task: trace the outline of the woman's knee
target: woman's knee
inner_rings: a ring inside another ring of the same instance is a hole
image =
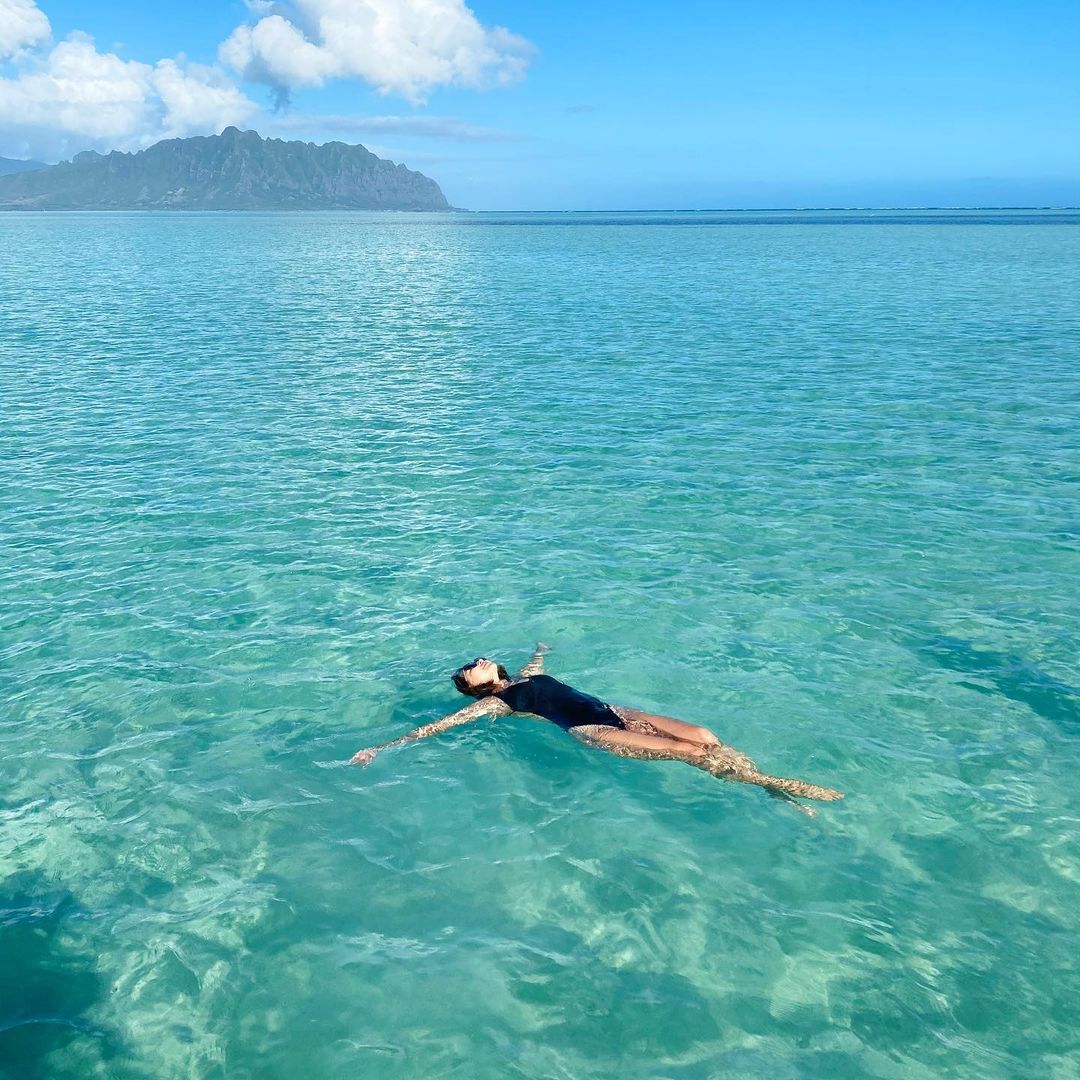
[[[693,729],[693,738],[703,744],[709,746],[713,746],[720,745],[720,740],[711,730],[698,726]]]

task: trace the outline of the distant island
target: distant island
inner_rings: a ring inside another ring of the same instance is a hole
[[[45,163],[29,160],[12,159],[0,157],[0,176],[26,171],[42,169],[47,167]]]
[[[438,184],[427,176],[376,156],[363,146],[334,142],[323,145],[261,138],[257,132],[228,127],[220,135],[167,140],[135,153],[85,151],[68,161],[53,166],[16,162],[33,170],[0,175],[0,210],[325,210],[329,209],[443,211],[451,209]]]

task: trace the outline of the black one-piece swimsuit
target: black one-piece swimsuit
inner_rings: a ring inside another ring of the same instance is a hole
[[[511,684],[494,694],[516,712],[527,712],[543,717],[566,730],[583,725],[604,725],[625,729],[624,721],[606,704],[597,698],[583,693],[547,675],[539,674]]]

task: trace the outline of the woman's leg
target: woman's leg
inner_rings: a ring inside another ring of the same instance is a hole
[[[804,781],[762,774],[748,756],[724,744],[707,746],[676,739],[603,725],[584,725],[568,729],[571,735],[586,745],[625,757],[648,760],[680,760],[708,772],[719,779],[753,784],[765,788],[769,794],[787,801],[793,801],[792,796],[829,801],[844,798],[841,792],[813,785]],[[803,812],[813,816],[809,808],[799,807]]]
[[[722,743],[715,734],[708,729],[658,714],[652,714],[638,709],[621,706],[609,706],[623,721],[629,731],[636,731],[646,734],[656,734],[670,738],[705,746],[718,746]]]
[[[647,760],[679,760],[702,766],[709,751],[705,746],[663,736],[646,734],[638,731],[623,730],[613,726],[603,725],[583,725],[568,729],[570,735],[586,745],[621,756]]]
[[[718,778],[753,782],[760,775],[753,761],[744,754],[724,744],[705,745],[638,730],[625,730],[606,725],[582,725],[568,729],[569,733],[583,743],[626,757],[661,760],[681,760],[709,772]]]

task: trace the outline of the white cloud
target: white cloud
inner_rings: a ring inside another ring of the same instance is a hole
[[[0,151],[53,160],[85,148],[137,150],[161,139],[215,131],[248,118],[257,109],[219,69],[185,62],[182,58],[160,60],[154,65],[125,60],[113,53],[100,53],[89,36],[75,32],[47,53],[33,58],[14,78],[0,78]]]
[[[267,127],[282,132],[296,132],[329,131],[362,135],[375,134],[380,135],[391,134],[469,142],[510,142],[523,140],[523,136],[510,131],[474,125],[459,118],[423,115],[411,116],[358,116],[327,114],[312,115],[290,113],[276,116],[268,122]]]
[[[485,28],[462,0],[294,0],[290,3],[248,2],[254,13],[264,15],[252,25],[239,26],[220,48],[219,58],[247,79],[269,85],[283,95],[291,88],[321,85],[331,78],[359,77],[383,93],[396,93],[415,103],[421,103],[431,89],[445,84],[478,87],[509,84],[522,76],[534,50],[526,40],[501,27]]]
[[[48,19],[32,0],[0,0],[0,60],[15,57],[24,50],[47,42],[51,34],[51,27]]]
[[[257,110],[257,106],[234,85],[220,69],[171,59],[163,59],[156,64],[151,79],[151,85],[161,106],[161,138],[182,137],[198,133],[219,132],[226,127],[244,122]]]

